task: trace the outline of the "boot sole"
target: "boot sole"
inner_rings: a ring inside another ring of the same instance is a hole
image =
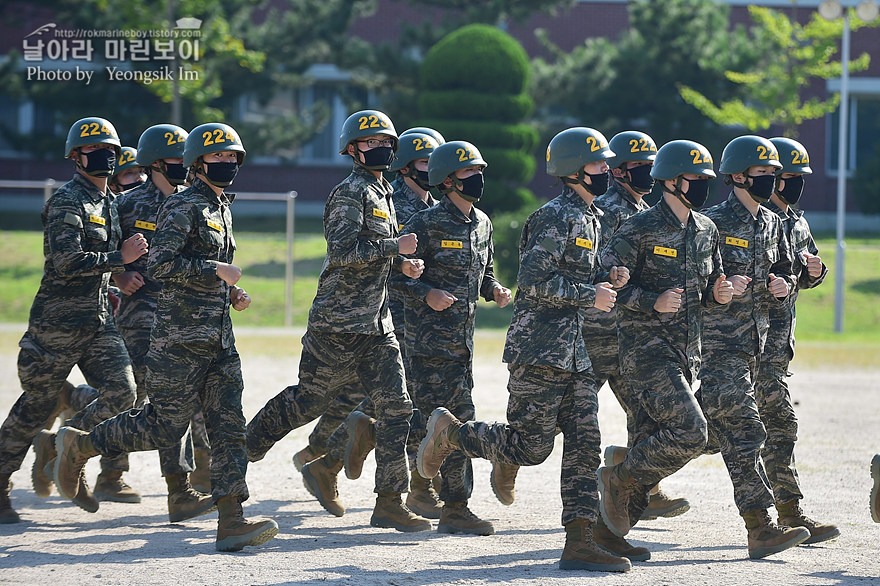
[[[880,493],[880,455],[875,455],[872,460],[871,467],[871,475],[874,481],[871,493],[870,509],[872,518],[874,522],[880,523],[880,510],[878,510],[878,493]]]
[[[278,525],[274,520],[270,520],[266,525],[248,534],[237,536],[228,537],[221,540],[217,540],[215,546],[217,551],[230,552],[239,551],[246,546],[255,546],[264,544],[274,538],[278,532]]]
[[[654,510],[646,509],[639,519],[644,521],[655,520],[660,517],[667,518],[671,518],[679,516],[689,511],[690,509],[690,503],[686,501],[682,504],[668,507],[664,509]]]
[[[510,495],[509,499],[506,495],[502,495],[499,491],[496,486],[494,475],[490,473],[490,486],[497,500],[502,504],[506,506],[512,505],[515,501],[515,494]]]
[[[53,475],[47,475],[45,471],[46,464],[54,459],[54,455],[41,464],[38,460],[35,460],[32,470],[32,484],[35,494],[40,498],[47,498],[51,495],[54,484]],[[35,455],[39,453],[38,444],[42,438],[51,434],[43,429],[34,439],[32,443],[34,449]]]
[[[805,545],[810,545],[830,541],[836,539],[840,534],[840,530],[836,528],[834,530],[824,534],[815,535],[811,534],[810,538],[806,540],[801,544]]]
[[[419,525],[410,526],[406,525],[400,525],[387,518],[381,517],[377,517],[373,515],[370,520],[370,525],[379,528],[388,528],[407,533],[429,531],[433,528],[430,523]]]
[[[317,481],[311,472],[308,466],[304,466],[302,471],[303,481],[306,489],[321,505],[328,513],[341,518],[345,513],[345,508],[341,506],[341,511],[334,510],[335,507],[330,506],[320,495],[320,492],[317,487]]]
[[[60,495],[68,499],[72,500],[77,496],[78,488],[78,484],[72,494],[68,494],[63,488],[61,483],[58,481],[62,462],[61,456],[64,452],[65,442],[66,437],[73,432],[68,428],[62,428],[56,433],[55,442],[56,455],[53,471],[53,477],[55,485]]]
[[[443,415],[446,410],[436,415],[437,410],[435,410],[429,418],[426,428],[426,437],[420,442],[416,460],[418,473],[425,479],[430,479],[434,477],[426,474],[424,467],[424,454],[428,449],[431,443],[440,415]]]
[[[627,572],[631,570],[632,566],[630,562],[614,564],[600,564],[587,562],[579,560],[559,560],[559,570],[585,570],[601,572]]]
[[[408,498],[405,505],[413,512],[422,517],[435,520],[440,518],[442,503],[436,508],[427,509],[421,506],[416,502],[410,503]]]
[[[195,511],[187,513],[178,512],[176,513],[169,513],[169,522],[174,523],[183,521],[201,516],[212,512],[217,509],[216,504],[212,503],[208,507]]]
[[[809,531],[805,528],[800,528],[803,530],[795,534],[787,542],[773,546],[761,547],[749,550],[749,557],[752,559],[761,559],[799,545],[809,539],[810,535]]]
[[[138,504],[142,502],[142,498],[138,496],[121,497],[112,493],[105,493],[96,490],[93,494],[96,499],[101,502],[114,502],[128,504]]]
[[[603,453],[604,465],[607,467],[612,467],[622,462],[628,452],[628,448],[620,446],[610,445],[605,448]],[[624,450],[624,458],[620,462],[616,461],[614,457],[616,452]]]
[[[645,553],[641,554],[630,554],[618,553],[613,551],[609,548],[600,545],[596,542],[597,547],[609,554],[615,556],[624,557],[628,559],[632,562],[636,562],[649,561],[651,558],[651,554],[649,551]]]
[[[477,530],[473,530],[463,529],[453,525],[445,524],[438,524],[437,529],[437,533],[448,534],[462,534],[484,536],[495,535],[494,527],[479,531]]]
[[[603,480],[603,471],[611,469],[607,467],[602,467],[597,470],[598,491],[600,496],[599,503],[599,511],[608,529],[615,535],[622,538],[629,532],[630,527],[627,527],[626,531],[622,531],[612,522],[606,509],[606,505],[608,498],[606,494],[607,489]]]

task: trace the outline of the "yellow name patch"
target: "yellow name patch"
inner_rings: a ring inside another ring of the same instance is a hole
[[[441,248],[448,248],[461,249],[463,248],[463,244],[461,241],[447,240],[441,240]]]
[[[92,223],[95,223],[103,226],[106,225],[106,221],[103,217],[95,215],[90,215],[88,220]]]
[[[209,227],[217,231],[222,231],[223,227],[219,224],[210,220],[205,221]]]
[[[593,249],[593,242],[590,240],[582,238],[576,238],[575,244],[580,247],[582,247],[588,249]]]
[[[653,250],[654,254],[664,256],[675,258],[677,257],[677,251],[676,249],[658,246],[655,246]]]
[[[402,231],[404,227],[404,224],[399,224],[398,227],[398,231]]]
[[[373,208],[373,216],[379,217],[384,219],[388,219],[390,215],[386,212],[378,208]]]
[[[732,237],[725,237],[725,244],[736,246],[744,248],[748,248],[750,243],[746,240]]]
[[[151,231],[156,231],[156,224],[140,220],[135,221],[135,228],[140,228]]]

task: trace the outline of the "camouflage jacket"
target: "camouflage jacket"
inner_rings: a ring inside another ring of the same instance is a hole
[[[504,363],[546,365],[574,372],[581,372],[591,368],[583,337],[584,309],[595,305],[595,284],[607,279],[607,271],[600,274],[598,268],[598,243],[601,232],[600,221],[601,211],[586,202],[567,186],[563,193],[534,212],[524,224],[519,246],[520,264],[513,316],[507,336],[503,357]]]
[[[444,197],[437,206],[412,215],[402,233],[416,233],[419,247],[411,257],[424,259],[425,269],[420,279],[412,279],[402,275],[392,278],[393,288],[404,296],[405,322],[405,350],[407,356],[429,356],[460,361],[471,361],[473,350],[474,321],[479,295],[488,300],[494,300],[493,290],[500,285],[494,276],[493,261],[492,224],[487,215],[474,206],[469,216],[465,216],[452,201]],[[442,311],[435,311],[426,303],[426,295],[433,288],[446,290],[458,299],[450,307]]]
[[[109,308],[107,293],[110,274],[123,272],[122,252],[118,251],[121,233],[116,207],[109,195],[102,193],[81,174],[77,174],[54,193],[42,209],[44,266],[42,279],[30,311],[29,330],[97,328],[113,321]]]
[[[771,360],[784,360],[789,361],[793,358],[795,349],[796,303],[799,290],[816,287],[823,282],[827,274],[827,267],[823,264],[820,276],[812,278],[807,270],[804,257],[805,252],[817,256],[818,249],[811,234],[810,228],[802,211],[789,208],[787,213],[770,201],[765,206],[780,217],[793,256],[793,272],[796,277],[796,286],[782,304],[771,304],[769,310],[770,328],[763,358]]]
[[[651,207],[644,200],[636,201],[617,181],[613,181],[608,191],[595,199],[594,204],[604,213],[600,218],[602,230],[602,237],[600,243],[600,251],[603,246],[628,218]],[[593,308],[586,309],[585,332],[585,338],[589,348],[591,339],[599,337],[606,338],[611,337],[616,338],[617,323],[616,318],[617,311],[615,306],[609,313]]]
[[[630,218],[612,237],[602,252],[603,267],[626,266],[630,271],[630,280],[617,294],[617,326],[621,371],[630,377],[646,369],[657,369],[662,362],[679,364],[691,372],[692,381],[698,376],[701,358],[701,330],[704,307],[717,305],[712,290],[717,279],[723,272],[718,230],[706,216],[692,210],[686,225],[682,224],[667,203],[662,199],[655,206]],[[657,298],[669,288],[683,288],[681,309],[674,313],[659,313],[653,308]]]
[[[131,190],[122,193],[117,200],[117,207],[124,240],[137,233],[142,233],[151,248],[156,229],[156,224],[160,209],[166,197],[151,180],[147,179],[145,183]],[[126,265],[126,271],[137,271],[144,279],[144,285],[132,295],[122,295],[119,311],[116,316],[116,323],[123,328],[151,328],[157,305],[158,292],[161,288],[161,283],[149,276],[147,268],[148,255],[144,255],[135,261]]]
[[[391,185],[383,178],[378,179],[368,171],[355,165],[352,173],[332,190],[325,205],[323,218],[327,252],[319,277],[317,293],[310,310],[308,328],[318,332],[382,335],[394,330],[388,304],[387,283],[393,267],[399,269],[401,258],[398,243],[398,225],[393,202]]]
[[[706,210],[705,214],[716,224],[719,232],[721,253],[727,276],[742,275],[753,278],[743,295],[735,297],[730,303],[716,307],[707,312],[704,324],[703,346],[708,350],[738,350],[757,357],[763,351],[769,327],[769,306],[780,305],[785,301],[776,298],[768,291],[769,273],[788,280],[790,288],[794,286],[791,251],[784,233],[781,220],[764,206],[759,207],[756,219],[732,192],[726,201]]]
[[[232,230],[232,215],[229,207],[235,195],[223,193],[219,197],[201,179],[196,179],[192,186],[167,198],[159,213],[148,261],[148,275],[163,284],[158,295],[156,315],[151,334],[151,347],[161,349],[164,344],[197,344],[203,347],[232,348],[234,340],[230,315],[230,286],[216,275],[217,262],[232,263],[236,246]]]

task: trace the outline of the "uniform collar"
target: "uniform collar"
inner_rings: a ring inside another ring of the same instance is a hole
[[[737,217],[744,223],[753,222],[756,218],[752,216],[751,212],[745,206],[732,191],[727,199]],[[761,207],[759,204],[757,216],[757,220],[761,218]]]
[[[110,194],[109,188],[108,186],[107,193],[103,193],[90,181],[79,172],[75,172],[74,179],[87,193],[92,201],[93,202],[99,202]]]
[[[608,192],[618,195],[618,197],[629,204],[634,210],[640,210],[644,207],[638,202],[635,199],[615,178]]]
[[[213,203],[230,205],[235,198],[235,194],[226,192],[224,191],[218,196],[208,184],[199,178],[195,178],[192,184],[191,188],[209,201]]]
[[[393,190],[391,185],[383,175],[377,178],[368,170],[360,166],[355,164],[352,171],[353,174],[364,179],[369,183],[376,183],[379,187],[387,192],[386,195],[390,194]]]
[[[791,208],[789,208],[789,211],[784,211],[776,204],[772,200],[760,205],[762,205],[765,207],[771,212],[779,216],[784,219],[788,219],[791,214]]]
[[[563,190],[562,196],[566,198],[571,204],[583,206],[590,213],[598,218],[604,215],[603,211],[595,205],[595,196],[592,204],[587,205],[586,201],[569,186],[566,185]]]
[[[447,197],[445,196],[440,200],[439,205],[445,209],[458,221],[462,223],[471,223],[475,215],[476,208],[472,206],[471,210],[470,217],[464,215],[463,212]]]
[[[414,190],[401,179],[401,181],[398,187],[400,193],[406,197],[417,203],[422,203],[430,207],[435,206],[438,202],[429,191],[427,194],[427,201],[422,201],[420,197],[414,192]],[[396,182],[393,182],[392,185],[393,187]]]

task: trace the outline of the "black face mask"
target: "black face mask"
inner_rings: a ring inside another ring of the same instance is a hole
[[[607,192],[609,183],[609,176],[608,172],[602,172],[604,173],[592,174],[586,173],[585,176],[590,177],[591,183],[589,184],[583,183],[587,190],[595,196],[600,196]]]
[[[119,187],[120,191],[125,191],[141,185],[145,182],[143,180],[139,180],[134,182],[126,184],[117,183],[118,187]]]
[[[707,200],[709,191],[709,179],[699,179],[697,180],[687,180],[689,184],[687,193],[682,194],[682,196],[686,201],[686,205],[692,209],[698,209],[702,207]]]
[[[642,165],[625,170],[623,181],[628,183],[633,190],[640,193],[647,193],[651,191],[654,184],[654,179],[650,176],[652,165]],[[627,174],[629,177],[628,181],[626,178]]]
[[[95,177],[109,177],[115,168],[116,162],[116,155],[114,149],[106,149],[102,148],[88,153],[80,153],[87,158],[87,164],[81,167],[87,175]]]
[[[750,185],[746,188],[752,199],[760,203],[765,203],[769,201],[774,188],[776,179],[774,175],[764,175],[754,176],[748,175],[747,178],[751,180]]]
[[[226,187],[232,183],[238,172],[239,166],[237,162],[213,162],[211,163],[205,162],[205,175],[209,183],[217,187]]]
[[[428,172],[416,170],[414,176],[412,174],[411,177],[416,183],[420,188],[426,191],[430,189],[430,186],[428,182]]]
[[[478,173],[466,178],[460,180],[461,186],[458,190],[462,198],[466,201],[473,203],[479,200],[483,194],[484,186],[484,178],[482,173]]]
[[[804,187],[804,175],[800,175],[784,179],[780,177],[778,181],[784,181],[784,186],[782,190],[777,189],[776,193],[783,201],[789,205],[796,205],[802,195]]]
[[[361,165],[366,169],[378,171],[384,171],[389,169],[394,157],[394,151],[392,147],[381,146],[365,151],[360,151],[364,156],[364,161]]]
[[[164,171],[161,172],[172,186],[182,185],[185,181],[187,176],[187,170],[182,163],[170,163],[164,162]]]

